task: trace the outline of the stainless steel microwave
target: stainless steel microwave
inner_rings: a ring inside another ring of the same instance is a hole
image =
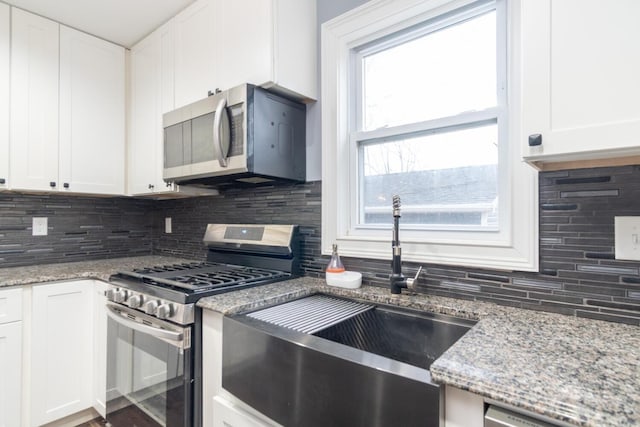
[[[249,84],[245,84],[213,94],[206,98],[165,114],[163,118],[164,136],[164,164],[163,177],[165,181],[183,184],[221,184],[235,182],[256,184],[275,181],[304,181],[306,177],[305,131],[306,111],[305,105]]]

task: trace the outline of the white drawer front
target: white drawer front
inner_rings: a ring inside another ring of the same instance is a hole
[[[8,323],[22,319],[22,288],[10,288],[12,289],[0,290],[0,324]]]

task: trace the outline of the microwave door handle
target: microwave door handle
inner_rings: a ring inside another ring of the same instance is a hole
[[[221,167],[227,167],[228,165],[227,157],[230,144],[230,138],[229,119],[226,107],[226,98],[223,97],[218,103],[215,112],[213,128],[213,146],[215,154]],[[226,148],[222,146],[226,143]]]
[[[124,326],[142,333],[148,334],[157,338],[172,341],[178,343],[182,342],[184,337],[183,333],[181,332],[170,331],[165,329],[160,329],[152,326],[144,325],[124,317],[119,314],[118,310],[114,309],[114,306],[108,304],[106,307],[108,308],[107,314],[109,318]]]

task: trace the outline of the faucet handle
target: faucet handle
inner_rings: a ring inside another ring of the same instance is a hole
[[[410,278],[406,280],[407,284],[407,288],[412,290],[416,290],[417,286],[419,283],[419,278],[422,272],[423,268],[424,267],[420,266],[416,273],[415,277],[414,278]]]

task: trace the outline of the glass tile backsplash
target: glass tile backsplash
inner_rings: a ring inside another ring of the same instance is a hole
[[[127,198],[100,198],[60,196],[41,196],[0,193],[0,267],[154,254],[203,259],[206,253],[202,238],[206,224],[211,222],[248,223],[266,222],[299,224],[302,238],[302,267],[306,275],[322,277],[329,257],[320,255],[321,205],[321,182],[226,190],[218,196],[156,201]],[[421,292],[466,299],[473,299],[524,308],[640,325],[640,262],[614,260],[614,216],[640,216],[640,165],[540,173],[540,273],[495,271],[427,264]],[[388,286],[389,262],[365,259],[342,258],[346,268],[363,272],[363,283],[375,286]],[[31,219],[43,215],[49,218],[49,236],[31,236]],[[164,233],[165,217],[172,217],[172,234]],[[417,264],[405,263],[406,275],[417,269]]]

